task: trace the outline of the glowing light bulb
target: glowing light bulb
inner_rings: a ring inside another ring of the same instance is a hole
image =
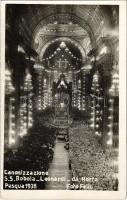
[[[106,134],[111,137],[113,134],[111,131]]]
[[[90,124],[90,127],[93,128],[94,128],[94,124]]]
[[[97,130],[95,133],[95,135],[100,136],[101,136],[101,132],[100,134]]]
[[[9,144],[12,145],[14,145],[16,141],[15,140],[15,139],[11,137],[9,140]]]
[[[61,42],[60,44],[60,48],[64,49],[65,47],[66,49],[66,45],[65,42]]]
[[[112,145],[113,144],[112,139],[110,139],[107,141],[107,145]]]

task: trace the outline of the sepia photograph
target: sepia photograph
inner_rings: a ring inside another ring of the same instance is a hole
[[[120,168],[119,164],[120,154],[120,138],[122,134],[119,125],[119,114],[120,110],[119,99],[119,85],[120,79],[119,74],[119,66],[120,58],[119,54],[120,48],[119,42],[120,38],[120,4],[108,4],[82,3],[78,4],[72,3],[38,3],[34,2],[22,3],[12,3],[6,2],[5,7],[5,29],[4,27],[5,41],[4,55],[3,92],[4,101],[3,110],[3,119],[4,123],[3,132],[3,162],[2,181],[3,189],[6,193],[10,190],[17,191],[26,191],[63,190],[72,192],[77,191],[103,191],[118,192],[120,183]]]

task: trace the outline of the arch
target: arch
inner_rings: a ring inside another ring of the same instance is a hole
[[[85,21],[86,20],[79,17],[80,16],[71,13],[67,14],[69,13],[64,14],[63,13],[59,13],[55,14],[50,14],[52,15],[48,16],[47,17],[42,19],[36,26],[33,31],[32,36],[32,43],[34,47],[34,41],[35,37],[38,32],[41,26],[42,27],[46,25],[50,22],[55,21],[56,18],[58,22],[59,21],[59,17],[62,16],[64,18],[68,18],[66,17],[70,18],[70,20],[74,23],[76,23],[82,27],[87,33],[91,41],[91,42],[93,49],[96,45],[96,40],[92,29],[89,24]]]
[[[61,37],[53,39],[52,39],[45,44],[42,48],[39,56],[40,59],[40,61],[48,47],[53,43],[57,42],[58,41],[62,41],[67,42],[65,41],[71,42],[77,49],[78,47],[79,52],[80,51],[82,58],[82,59],[84,62],[86,58],[86,54],[83,48],[78,42],[71,38],[65,37]]]

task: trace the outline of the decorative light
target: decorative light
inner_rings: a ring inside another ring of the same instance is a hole
[[[102,136],[100,135],[102,134],[97,131],[95,131],[95,135],[100,136]]]
[[[8,69],[6,69],[5,72],[5,90],[7,94],[10,94],[15,91],[15,89],[12,84],[11,71]]]
[[[100,127],[101,129],[101,122],[100,124],[102,117],[100,116],[104,113],[101,113],[100,97],[101,90],[99,82],[100,78],[99,80],[100,76],[98,70],[93,76],[93,80],[91,90],[92,91],[91,98],[92,96],[91,104],[92,102],[91,110],[92,108],[91,112],[92,114],[91,119],[93,119],[89,121],[93,121],[93,126],[91,127],[95,129],[95,134],[99,136],[101,136],[101,132]]]
[[[107,145],[111,145],[110,146],[113,144],[112,139],[110,139],[107,141]]]
[[[25,51],[23,47],[19,45],[18,46],[18,52],[25,53]]]
[[[9,69],[6,69],[5,72],[6,77],[10,78],[8,79],[10,80],[11,73]]]
[[[106,46],[104,46],[101,50],[99,54],[101,55],[105,54],[109,52],[109,48]]]
[[[11,118],[14,118],[16,116],[13,114],[12,113]]]
[[[91,112],[91,115],[94,115],[94,112]],[[92,108],[94,108],[93,106]]]
[[[112,111],[113,111],[113,107],[112,109],[111,107],[107,110]]]
[[[99,78],[99,72],[97,71],[95,75],[94,73],[93,80],[94,82],[98,82]]]
[[[38,107],[38,110],[41,110],[41,107]]]
[[[58,46],[57,51],[61,51],[61,50]]]
[[[92,57],[91,60],[91,62],[95,61],[95,57]]]
[[[114,100],[111,98],[107,101],[110,103],[110,107],[108,109],[110,113],[109,117],[108,115],[109,123],[107,126],[109,128],[109,132],[107,133],[108,137],[109,137],[107,141],[107,145],[108,145],[112,146],[113,140],[113,104]]]
[[[70,50],[66,47],[65,50],[67,52]]]
[[[35,58],[34,57],[30,57],[30,58],[31,61],[35,61]]]
[[[61,108],[62,108],[66,105],[64,103],[60,103]]]
[[[109,103],[113,103],[114,100],[113,99],[109,99],[108,101]]]
[[[96,108],[100,108],[100,105],[98,104],[97,103]]]
[[[90,127],[93,128],[94,128],[94,123],[90,124]]]
[[[74,23],[71,21],[70,20],[69,25],[72,25]]]
[[[61,42],[60,44],[60,48],[65,49],[66,47],[66,46],[65,42]]]
[[[27,135],[27,131],[26,128],[25,129],[24,127],[20,133],[20,137],[25,137],[23,136]]]
[[[16,141],[15,140],[13,137],[10,137],[9,140],[9,146],[10,146],[14,145]]]
[[[111,120],[114,118],[112,116],[108,116],[108,119]]]
[[[112,81],[113,84],[118,84],[119,82],[119,76],[117,72],[115,72],[112,77],[113,80]]]
[[[110,124],[106,125],[110,128],[114,127],[113,126],[112,117],[110,120]]]
[[[117,72],[118,71],[114,71],[116,70],[115,68],[112,74],[112,81],[111,88],[109,90],[109,94],[112,96],[117,96],[119,92],[119,76]]]
[[[44,83],[45,85],[47,81],[45,77],[44,79]]]

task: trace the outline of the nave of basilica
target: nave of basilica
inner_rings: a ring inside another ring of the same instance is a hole
[[[85,185],[83,189],[87,190],[91,189],[98,190],[118,190],[118,172],[119,122],[119,7],[111,5],[58,5],[6,4],[6,11],[5,60],[5,105],[4,150],[5,154],[4,159],[4,168],[10,170],[40,170],[48,173],[51,178],[60,176],[65,177],[65,180],[60,182],[46,181],[45,176],[43,177],[45,181],[38,181],[37,189],[81,189],[79,188],[72,188],[68,186],[67,181],[69,181],[70,185],[74,182],[73,177],[78,177],[76,184],[84,183],[81,177],[89,177],[85,181]]]

